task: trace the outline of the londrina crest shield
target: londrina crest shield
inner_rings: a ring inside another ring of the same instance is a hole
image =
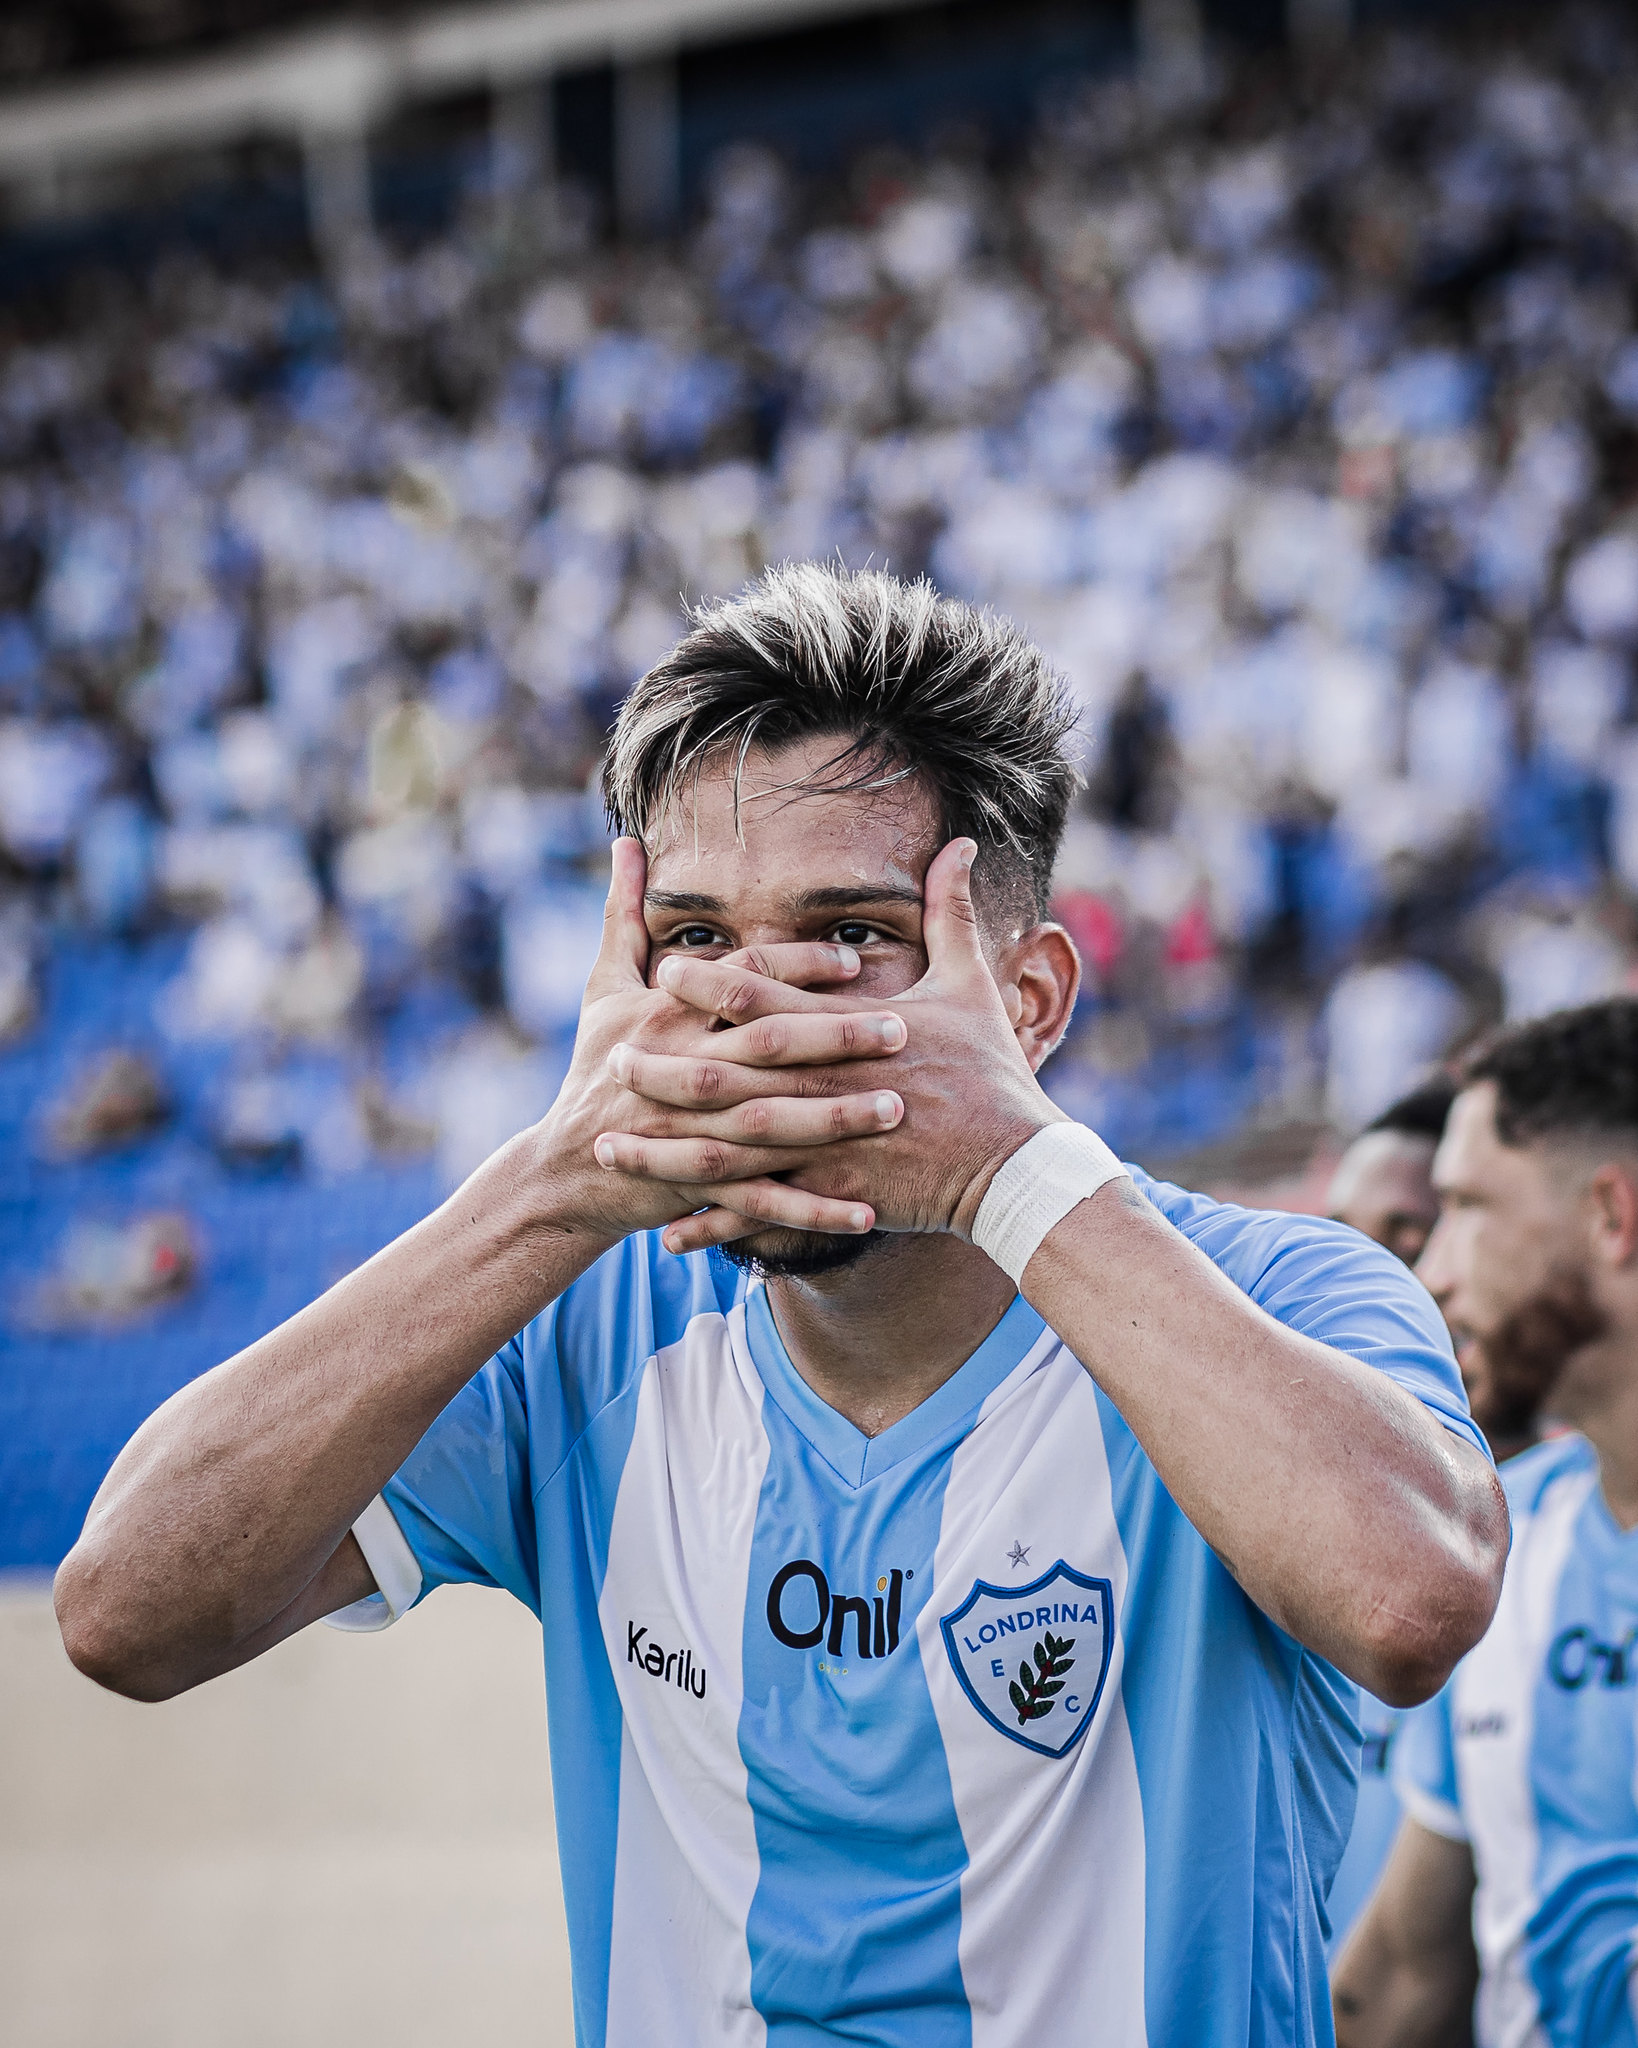
[[[1083,1575],[1061,1560],[1027,1586],[1002,1588],[978,1579],[962,1604],[940,1621],[954,1673],[974,1706],[1001,1733],[1044,1756],[1063,1757],[1091,1724],[1106,1680],[1112,1649],[1112,1589],[1109,1580]]]

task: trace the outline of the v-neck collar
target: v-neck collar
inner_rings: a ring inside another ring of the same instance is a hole
[[[1036,1345],[1046,1328],[1042,1317],[1018,1295],[989,1335],[946,1382],[907,1415],[875,1437],[869,1437],[814,1392],[792,1364],[773,1317],[765,1286],[759,1282],[749,1290],[746,1302],[746,1339],[752,1362],[765,1387],[790,1422],[847,1484],[856,1488],[916,1452],[984,1402]]]

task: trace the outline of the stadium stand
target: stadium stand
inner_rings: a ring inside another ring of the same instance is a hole
[[[325,249],[175,245],[143,266],[77,268],[0,311],[0,1305],[0,1565],[50,1565],[68,1544],[109,1457],[154,1403],[368,1254],[551,1097],[594,941],[606,838],[588,783],[612,706],[677,632],[680,607],[787,555],[881,561],[1017,616],[1069,674],[1084,708],[1088,784],[1061,870],[1059,909],[1088,962],[1089,989],[1053,1083],[1068,1107],[1144,1159],[1321,1113],[1351,1132],[1474,1023],[1591,998],[1628,982],[1638,873],[1638,742],[1629,718],[1638,608],[1637,138],[1623,92],[1635,52],[1624,17],[1590,10],[1503,34],[1380,32],[1337,69],[1226,61],[1187,95],[1113,75],[1058,85],[1019,145],[880,146],[819,177],[748,146],[718,156],[687,230],[669,241],[603,235],[595,197],[567,180],[519,194],[470,153],[454,218],[431,235],[362,231]]]

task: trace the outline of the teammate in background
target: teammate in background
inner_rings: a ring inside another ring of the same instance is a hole
[[[1419,1262],[1441,1211],[1432,1166],[1457,1090],[1454,1080],[1439,1074],[1396,1102],[1358,1136],[1339,1161],[1327,1197],[1327,1214],[1359,1230],[1398,1255],[1427,1283],[1428,1273]],[[1537,1443],[1545,1377],[1541,1362],[1527,1338],[1521,1345],[1517,1331],[1500,1330],[1489,1349],[1470,1326],[1452,1321],[1450,1328],[1471,1411],[1499,1464]]]
[[[1353,1140],[1338,1163],[1327,1196],[1327,1213],[1384,1246],[1410,1267],[1415,1264],[1439,1216],[1432,1176],[1433,1159],[1456,1090],[1453,1081],[1438,1075],[1392,1105]],[[1358,1794],[1351,1831],[1328,1898],[1330,1929],[1327,1953],[1334,1962],[1376,1886],[1400,1824],[1401,1808],[1391,1780],[1391,1758],[1403,1712],[1362,1689],[1359,1704],[1361,1755]]]
[[[1331,2039],[1319,1920],[1351,1798],[1351,1680],[1405,1702],[1429,1695],[1489,1622],[1506,1554],[1504,1507],[1432,1301],[1391,1258],[1322,1219],[1250,1214],[1130,1175],[1044,1095],[1034,1075],[1069,1023],[1079,963],[1044,907],[1073,784],[1067,696],[1038,653],[998,620],[885,577],[798,566],[707,612],[622,707],[604,785],[620,824],[603,944],[559,1100],[432,1216],[273,1334],[175,1396],[121,1454],[57,1583],[65,1641],[81,1669],[136,1697],[161,1698],[231,1667],[338,1607],[384,1623],[449,1579],[503,1585],[540,1613],[581,2048],[806,2040],[1230,2048]]]
[[[1635,2039],[1631,1975],[1638,1928],[1638,1812],[1634,1806],[1635,1689],[1638,1681],[1638,1164],[1638,1002],[1620,998],[1508,1030],[1468,1059],[1434,1169],[1443,1212],[1419,1267],[1453,1327],[1474,1338],[1520,1405],[1544,1399],[1575,1430],[1514,1458],[1504,1474],[1515,1534],[1496,1621],[1433,1704],[1408,1720],[1398,1743],[1396,1778],[1408,1814],[1382,1881],[1336,1971],[1336,2003],[1342,2048],[1448,2048],[1473,2034],[1481,2048],[1630,2048]]]
[[[1439,1074],[1394,1104],[1361,1133],[1340,1159],[1326,1199],[1329,1214],[1370,1236],[1421,1272],[1418,1263],[1439,1216],[1439,1198],[1433,1182],[1433,1162],[1456,1092],[1455,1081]],[[1402,1808],[1393,1781],[1393,1754],[1405,1713],[1362,1691],[1359,1714],[1362,1742],[1359,1791],[1352,1830],[1327,1904],[1332,1930],[1327,1950],[1333,1960],[1340,1956],[1381,1875],[1401,1824]],[[1473,1415],[1499,1464],[1538,1442],[1538,1411],[1542,1391],[1541,1374],[1516,1370],[1513,1352],[1504,1348],[1497,1373],[1471,1329],[1453,1326],[1451,1332]]]
[[[1363,1233],[1414,1267],[1438,1218],[1439,1206],[1432,1178],[1433,1160],[1456,1089],[1452,1080],[1437,1075],[1389,1107],[1356,1137],[1337,1164],[1327,1196],[1327,1214]]]

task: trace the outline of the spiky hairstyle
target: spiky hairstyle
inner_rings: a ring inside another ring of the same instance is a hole
[[[1607,1139],[1630,1144],[1638,1137],[1638,998],[1618,997],[1548,1015],[1499,1031],[1479,1044],[1460,1062],[1459,1075],[1463,1087],[1490,1080],[1496,1087],[1495,1126],[1502,1143],[1515,1146],[1546,1138]]]
[[[925,578],[909,584],[884,573],[800,562],[771,569],[739,597],[693,609],[690,629],[666,658],[637,683],[618,714],[603,774],[605,803],[615,828],[647,840],[662,814],[711,762],[727,760],[737,782],[748,752],[834,734],[842,744],[816,786],[834,793],[888,788],[918,778],[938,806],[943,837],[970,835],[979,845],[974,886],[994,904],[1045,915],[1058,847],[1078,777],[1066,744],[1076,716],[1066,687],[1041,654],[1005,620],[939,595]]]

